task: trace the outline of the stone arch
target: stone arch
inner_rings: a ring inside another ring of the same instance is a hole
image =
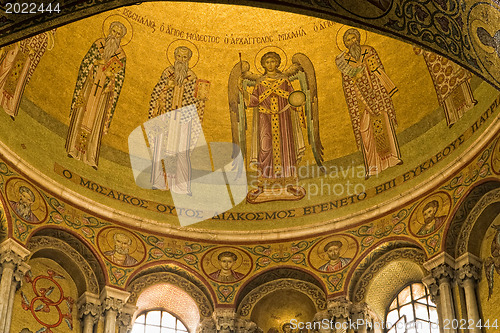
[[[317,312],[321,311],[326,309],[326,294],[324,285],[315,277],[308,272],[288,267],[281,267],[268,270],[253,278],[244,285],[236,297],[235,305],[237,314],[241,317],[245,318],[249,317],[255,305],[263,298],[273,292],[285,289],[293,289],[307,296],[313,302]]]
[[[500,187],[500,182],[496,181],[488,181],[472,188],[459,205],[455,212],[448,228],[445,234],[445,250],[449,255],[454,256],[461,230],[465,223],[469,215],[481,198],[485,196],[489,192]]]
[[[30,259],[43,257],[53,260],[66,270],[73,278],[77,286],[79,297],[86,291],[96,294],[99,294],[105,284],[105,277],[104,272],[98,260],[87,246],[74,235],[68,232],[56,229],[44,228],[34,233],[30,238],[26,246],[31,252]]]
[[[482,242],[474,240],[482,240],[487,230],[498,215],[500,215],[500,188],[496,188],[489,191],[482,196],[473,207],[463,223],[456,243],[455,252],[455,259],[468,252],[479,258]]]
[[[142,272],[133,278],[127,286],[126,289],[130,292],[130,296],[127,302],[132,305],[135,305],[141,293],[148,288],[160,284],[168,284],[177,287],[186,293],[196,302],[199,312],[201,318],[206,318],[212,315],[214,308],[214,303],[209,291],[203,283],[190,274],[181,270],[176,269],[173,267],[163,265],[163,266],[147,270]]]
[[[254,290],[260,286],[272,281],[280,279],[288,279],[306,282],[316,286],[324,293],[326,294],[326,289],[324,285],[320,280],[313,276],[310,272],[288,267],[281,267],[279,268],[273,268],[262,272],[246,282],[242,287],[236,296],[235,305],[237,309],[242,300],[253,290]]]
[[[423,265],[427,258],[425,252],[413,243],[401,242],[383,245],[373,250],[359,265],[353,275],[348,288],[349,299],[355,303],[367,303],[371,310],[382,320],[389,302],[399,289],[411,282],[421,282],[426,272]]]

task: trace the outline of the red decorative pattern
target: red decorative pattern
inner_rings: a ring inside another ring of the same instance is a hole
[[[70,296],[64,296],[64,292],[60,284],[54,279],[65,279],[65,277],[54,271],[49,269],[47,271],[47,275],[40,275],[33,279],[33,277],[29,271],[25,276],[26,283],[31,283],[35,296],[30,302],[25,294],[21,292],[23,309],[31,312],[33,316],[43,327],[35,333],[53,333],[51,329],[59,326],[64,319],[70,330],[73,330],[72,313],[74,301]],[[58,315],[52,318],[58,318],[54,323],[48,323],[41,319],[39,313],[51,313],[51,308],[54,308]],[[60,307],[64,301],[67,307],[67,312],[64,314]],[[54,293],[56,296],[58,290],[59,296],[56,300],[49,297]],[[39,286],[43,283],[44,287]]]

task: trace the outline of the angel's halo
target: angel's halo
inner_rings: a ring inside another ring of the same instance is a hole
[[[174,65],[175,61],[175,57],[174,53],[177,48],[181,46],[184,46],[188,48],[192,51],[192,56],[190,60],[190,64],[189,68],[193,68],[197,65],[199,58],[199,51],[196,45],[190,41],[185,39],[179,39],[170,43],[167,48],[166,55],[170,64]]]
[[[347,51],[347,47],[345,47],[343,39],[345,32],[349,29],[354,28],[346,25],[342,25],[337,32],[336,39],[336,44],[338,49],[342,52]],[[360,45],[364,45],[366,43],[367,37],[367,33],[365,30],[359,29],[355,29],[360,32]]]
[[[254,59],[256,69],[260,73],[264,75],[265,71],[261,64],[261,59],[266,53],[271,52],[275,52],[280,56],[281,60],[281,62],[279,67],[278,69],[283,72],[286,68],[287,62],[287,56],[284,50],[276,46],[267,46],[263,48],[256,54],[255,59],[255,61]]]

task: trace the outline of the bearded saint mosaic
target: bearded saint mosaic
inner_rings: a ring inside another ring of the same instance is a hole
[[[153,189],[170,190],[175,193],[191,195],[191,169],[190,156],[196,145],[202,131],[201,123],[203,118],[205,103],[208,98],[210,82],[206,80],[198,78],[191,68],[198,62],[199,53],[195,45],[185,40],[179,40],[171,43],[167,51],[171,65],[164,70],[152,93],[149,108],[149,119],[155,118],[154,128],[147,128],[147,134],[152,156],[151,183]]]
[[[336,57],[336,64],[342,75],[342,83],[358,149],[362,152],[365,169],[365,178],[375,175],[386,169],[403,163],[400,152],[395,132],[395,128],[397,125],[395,109],[391,98],[398,90],[385,71],[384,67],[375,49],[368,45],[361,45],[361,34],[357,29],[349,28],[342,34],[343,27],[338,31],[338,38],[342,37],[342,41],[347,49]]]
[[[114,227],[105,228],[97,235],[99,249],[106,259],[116,265],[129,267],[137,265],[144,260],[145,254],[145,246],[135,235],[125,229]]]
[[[6,185],[6,194],[11,208],[16,215],[23,220],[30,223],[41,223],[47,218],[47,207],[39,192],[30,184],[19,178],[10,178]]]
[[[424,237],[438,231],[445,223],[449,213],[451,204],[451,200],[447,194],[443,192],[439,192],[433,194],[421,202],[413,211],[409,221],[410,231],[412,234],[418,237]]]
[[[71,106],[69,127],[65,146],[68,156],[80,160],[97,170],[98,166],[102,136],[108,132],[123,84],[125,76],[126,58],[122,45],[127,34],[132,35],[130,23],[118,14],[108,18],[104,23],[103,27],[106,37],[98,39],[94,42],[83,59],[80,66]],[[106,28],[109,22],[109,28]]]
[[[0,104],[3,109],[14,120],[18,113],[20,103],[24,90],[46,50],[51,50],[54,45],[54,39],[55,29],[50,31],[31,37],[7,46],[0,49]]]
[[[241,61],[232,68],[228,84],[230,115],[232,130],[232,139],[235,146],[240,148],[246,162],[257,168],[257,188],[249,191],[246,198],[249,203],[259,203],[277,200],[301,200],[307,193],[304,188],[298,185],[298,175],[297,168],[306,148],[301,128],[306,128],[316,163],[322,167],[323,151],[319,133],[319,116],[317,98],[316,76],[313,64],[307,56],[297,52],[292,58],[292,63],[286,71],[286,53],[277,47],[269,47],[261,50],[256,56],[255,65],[261,74],[251,73],[248,61]],[[246,129],[247,125],[246,107],[253,109],[252,133],[249,158],[247,154]],[[300,89],[296,89],[292,84],[296,81],[300,84]]]

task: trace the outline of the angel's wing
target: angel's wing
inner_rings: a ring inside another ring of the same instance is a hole
[[[246,137],[247,121],[245,112],[246,108],[244,94],[246,91],[246,87],[255,85],[255,81],[259,76],[249,72],[250,67],[249,63],[245,61],[239,61],[233,68],[230,74],[228,84],[228,96],[232,134],[233,148],[232,158],[235,159],[241,150],[243,158],[246,164],[247,159],[246,152]],[[242,168],[233,165],[233,168],[238,167],[238,177],[242,169]]]
[[[305,119],[308,137],[308,141],[311,146],[315,160],[318,166],[323,167],[323,148],[320,137],[319,124],[318,99],[317,96],[317,86],[315,72],[313,64],[307,56],[301,53],[296,53],[292,58],[292,65],[283,74],[288,75],[291,81],[295,79],[299,80],[301,89],[306,95],[305,112]]]

